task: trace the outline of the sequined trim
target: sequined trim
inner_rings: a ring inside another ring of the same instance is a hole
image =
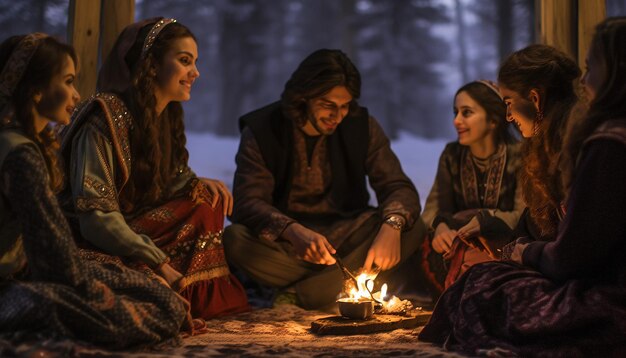
[[[227,277],[231,274],[227,265],[221,265],[216,267],[208,269],[185,276],[179,280],[179,292],[181,292],[187,287],[197,282],[209,280],[220,277]]]
[[[184,240],[182,239],[186,237],[190,235],[195,229],[194,225],[190,224],[186,223],[188,224],[184,224],[183,226],[178,232],[176,240]]]
[[[117,194],[115,190],[112,186],[104,184],[88,176],[86,176],[83,183],[84,187],[94,190],[100,197],[85,197],[81,196],[76,199],[76,209],[81,212],[86,212],[94,210],[100,210],[106,212],[119,211],[119,204],[117,198]]]
[[[159,208],[149,212],[147,215],[147,218],[152,221],[166,223],[176,219],[174,213],[170,210],[166,208]]]
[[[222,241],[223,229],[218,232],[214,233],[209,233],[206,235],[200,235],[196,243],[196,250],[200,251],[213,246],[222,245]]]
[[[106,122],[104,123],[92,123],[101,130],[106,130],[104,133],[109,137],[114,148],[114,154],[118,161],[121,173],[117,183],[118,189],[120,192],[128,180],[131,168],[131,156],[129,134],[133,127],[132,118],[125,104],[118,96],[108,93],[99,93],[92,96],[88,99],[80,104],[73,117],[72,123],[61,131],[62,143],[61,148],[61,152],[65,152],[71,145],[72,138],[75,133],[89,117],[88,115],[95,105],[99,105],[105,115],[96,117]]]
[[[159,33],[168,25],[177,21],[174,19],[162,19],[155,23],[147,36],[144,41],[144,44],[142,48],[141,59],[145,58],[147,53],[153,45]]]
[[[98,198],[78,197],[76,200],[76,207],[77,211],[82,212],[88,212],[94,210],[100,210],[106,212],[119,211],[117,200],[112,200],[105,198]]]
[[[95,190],[101,197],[109,199],[116,199],[116,193],[113,187],[102,183],[94,179],[89,176],[86,176],[84,182],[85,187]]]

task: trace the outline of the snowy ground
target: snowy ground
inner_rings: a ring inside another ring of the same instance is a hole
[[[190,167],[200,176],[212,178],[221,180],[231,188],[235,169],[234,159],[238,148],[239,138],[221,137],[210,134],[187,133],[187,147],[190,153]],[[436,172],[438,160],[447,140],[427,140],[407,134],[401,134],[399,139],[392,142],[392,148],[399,158],[405,172],[417,187],[423,205],[433,183]]]

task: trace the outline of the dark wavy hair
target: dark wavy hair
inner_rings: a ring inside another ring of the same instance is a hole
[[[479,81],[475,81],[466,84],[457,90],[454,96],[455,100],[459,93],[465,92],[486,111],[487,120],[496,124],[495,133],[495,142],[496,146],[500,144],[511,144],[517,141],[517,140],[506,120],[506,106],[501,97],[485,84]]]
[[[567,119],[578,98],[574,82],[580,77],[581,72],[576,62],[563,52],[553,47],[545,45],[531,45],[510,55],[501,65],[498,77],[499,84],[517,93],[523,98],[528,98],[532,89],[538,91],[542,100],[543,119],[538,126],[538,133],[524,141],[523,150],[524,167],[521,180],[523,195],[533,221],[543,237],[551,237],[555,235],[559,220],[561,204],[564,198],[564,192],[561,179],[560,156]]]
[[[626,118],[626,17],[612,17],[605,20],[596,26],[590,47],[590,55],[594,57],[596,63],[604,67],[606,76],[598,89],[594,99],[590,102],[586,114],[580,116],[581,120],[573,123],[566,139],[565,152],[564,186],[569,187],[573,179],[576,162],[583,147],[584,141],[602,124],[610,119]]]
[[[11,99],[15,112],[15,118],[25,135],[38,146],[43,156],[50,178],[50,186],[53,191],[58,191],[63,183],[63,176],[59,164],[58,153],[59,145],[56,136],[51,128],[47,127],[39,133],[36,132],[32,110],[35,106],[34,97],[36,92],[42,91],[49,86],[54,76],[62,71],[66,63],[67,55],[73,60],[74,64],[78,69],[78,59],[72,46],[61,42],[51,36],[39,40],[38,46],[27,66],[21,79],[17,85]],[[27,35],[17,35],[9,38],[0,45],[0,69],[5,66],[11,54],[18,44]]]
[[[124,59],[131,70],[131,86],[124,94],[134,119],[134,128],[131,132],[131,156],[133,161],[129,181],[120,195],[120,203],[123,211],[128,212],[134,211],[138,208],[154,206],[169,196],[171,184],[175,178],[178,171],[187,167],[189,155],[186,146],[186,138],[184,130],[183,110],[180,102],[170,102],[160,116],[156,114],[156,100],[155,96],[157,65],[161,64],[166,54],[178,39],[190,37],[196,40],[190,29],[177,22],[165,26],[144,58],[139,61],[144,40],[154,23],[148,24],[141,29],[134,43]]]
[[[353,99],[350,105],[350,112],[354,113],[359,108],[357,101],[361,93],[361,78],[360,73],[345,53],[335,49],[321,49],[312,53],[303,60],[287,82],[281,97],[284,114],[289,118],[294,119],[299,126],[303,126],[306,122],[307,116],[307,100],[320,97],[331,91],[335,86],[345,86]]]

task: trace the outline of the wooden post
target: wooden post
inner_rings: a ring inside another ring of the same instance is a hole
[[[126,26],[134,22],[135,0],[103,0],[102,5],[102,26],[101,43],[102,47],[100,52],[102,62],[107,57],[113,46],[118,36]]]
[[[582,0],[578,2],[578,57],[578,62],[580,67],[584,67],[586,56],[594,31],[596,25],[605,19],[606,15],[606,0]]]
[[[536,20],[540,22],[538,37],[538,42],[553,46],[572,56],[572,58],[577,58],[576,44],[577,46],[574,20],[574,14],[573,9],[575,4],[574,0],[538,0],[536,3]]]
[[[77,76],[77,89],[82,98],[86,98],[95,92],[96,79],[97,75],[99,35],[101,0],[70,0],[69,6],[68,29],[68,38],[75,49],[78,57],[80,65],[79,72]]]
[[[104,59],[110,51],[117,37],[123,28],[134,21],[134,14],[135,0],[70,0],[69,6],[68,29],[68,39],[75,49],[79,59],[80,65],[76,87],[82,98],[86,98],[95,92],[96,88],[97,74],[100,62],[99,58]],[[100,39],[103,45],[100,49]]]

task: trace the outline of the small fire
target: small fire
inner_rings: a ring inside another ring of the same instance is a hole
[[[357,276],[357,287],[352,286],[351,291],[350,289],[349,297],[355,300],[371,299],[371,295],[370,293],[374,287],[374,280],[377,275],[369,273],[362,273]]]
[[[412,304],[407,300],[403,300],[393,295],[388,298],[388,285],[384,283],[379,292],[373,292],[374,286],[374,281],[378,273],[361,273],[356,277],[357,283],[357,287],[352,283],[349,291],[348,298],[356,302],[373,299],[379,306],[379,313],[394,313],[396,314],[406,312],[412,308]]]

